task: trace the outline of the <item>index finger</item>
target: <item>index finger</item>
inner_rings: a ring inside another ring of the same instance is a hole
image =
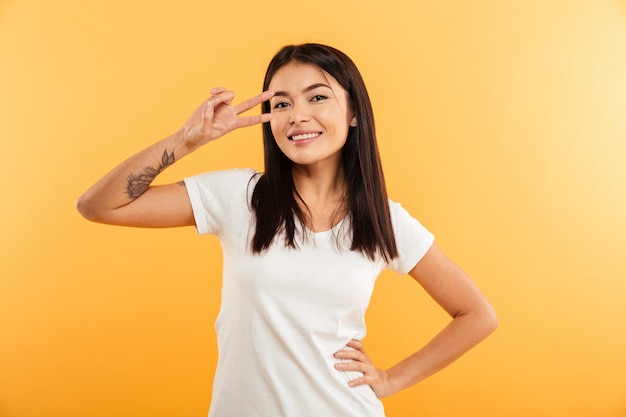
[[[271,98],[274,94],[274,92],[269,90],[240,103],[233,107],[236,113],[239,114],[251,109],[261,103]]]
[[[348,346],[360,351],[363,351],[364,346],[362,342],[359,340],[355,339],[351,339],[347,344],[346,346]]]

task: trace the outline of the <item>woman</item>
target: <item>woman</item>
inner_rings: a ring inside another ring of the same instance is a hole
[[[234,93],[219,87],[192,115],[182,129],[125,161],[92,186],[78,201],[78,210],[89,220],[111,224],[148,227],[195,226],[200,234],[212,233],[220,238],[224,256],[222,305],[216,324],[219,353],[209,416],[302,416],[379,417],[385,414],[379,399],[411,386],[448,365],[492,332],[498,324],[492,307],[463,271],[445,256],[435,244],[433,235],[396,203],[387,199],[376,141],[372,109],[365,85],[354,63],[342,52],[324,45],[308,44],[283,47],[271,61],[265,79],[262,94],[233,106]],[[390,369],[379,369],[366,354],[362,342],[366,332],[364,317],[377,276],[386,268],[412,276],[454,319],[429,343]],[[175,184],[152,187],[151,182],[159,173],[185,155],[235,129],[263,123],[265,173],[241,169],[205,173]],[[243,117],[238,115],[262,103],[263,114]]]

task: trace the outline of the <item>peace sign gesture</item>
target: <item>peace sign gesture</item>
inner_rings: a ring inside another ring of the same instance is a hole
[[[195,110],[182,128],[183,139],[188,147],[193,150],[238,128],[246,127],[270,121],[272,116],[268,113],[252,116],[238,116],[242,113],[273,97],[273,92],[266,91],[235,106],[231,105],[235,95],[232,91],[220,87],[211,89],[211,97]]]

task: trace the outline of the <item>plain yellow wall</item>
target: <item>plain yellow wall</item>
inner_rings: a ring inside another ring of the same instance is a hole
[[[282,44],[318,40],[346,51],[361,69],[372,95],[389,192],[436,234],[439,244],[470,273],[498,310],[502,326],[492,337],[445,371],[385,402],[390,417],[428,416],[501,417],[626,417],[626,5],[623,1],[541,0],[430,1],[426,0],[278,2],[240,1],[4,0],[0,2],[0,234],[0,416],[5,417],[186,417],[206,415],[216,354],[213,324],[219,305],[220,250],[216,238],[198,238],[193,229],[147,230],[101,226],[81,219],[73,207],[76,197],[115,163],[177,129],[213,86],[228,86],[243,99],[258,92],[267,62]],[[380,366],[388,366],[418,348],[446,322],[445,314],[408,278],[385,274],[379,281],[368,316],[367,348]],[[215,142],[165,172],[163,182],[208,170],[262,165],[259,129],[253,128]]]

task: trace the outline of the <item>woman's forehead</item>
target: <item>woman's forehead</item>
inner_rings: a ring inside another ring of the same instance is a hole
[[[269,90],[286,89],[294,89],[305,88],[310,85],[320,83],[325,84],[333,89],[338,86],[341,87],[334,77],[329,74],[318,66],[314,64],[292,61],[277,70],[271,79],[269,85]]]

